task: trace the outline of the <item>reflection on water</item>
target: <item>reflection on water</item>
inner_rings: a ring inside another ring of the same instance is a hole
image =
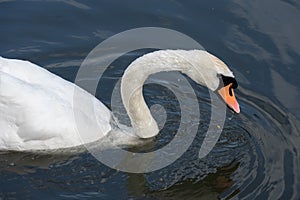
[[[251,169],[249,179],[250,183],[244,184],[246,192],[248,188],[249,190],[258,192],[250,195],[245,192],[241,192],[240,197],[246,196],[250,198],[257,197],[268,197],[272,199],[287,195],[291,196],[295,195],[294,186],[290,185],[290,181],[295,180],[299,171],[297,169],[298,161],[297,157],[293,158],[290,156],[295,153],[297,147],[293,140],[297,140],[297,136],[293,134],[297,132],[293,119],[288,116],[266,98],[262,97],[241,89],[241,97],[251,110],[245,113],[241,118],[243,122],[243,128],[247,130],[254,138],[252,144],[255,148],[253,150],[254,168]],[[292,175],[290,178],[286,173],[286,168],[290,168],[288,170]]]
[[[259,1],[253,1],[249,2],[234,0],[234,4],[238,5],[233,8],[232,11],[234,13],[238,16],[245,19],[252,30],[260,32],[262,35],[266,35],[270,38],[266,38],[271,42],[275,44],[276,50],[280,57],[274,57],[274,55],[269,52],[270,50],[260,44],[261,42],[254,38],[249,41],[250,37],[246,35],[250,34],[245,32],[238,39],[246,43],[250,46],[252,45],[261,50],[260,53],[268,56],[260,58],[267,59],[280,59],[283,63],[287,64],[296,62],[290,52],[294,52],[300,55],[300,42],[298,38],[298,34],[300,30],[298,19],[300,15],[299,10],[299,2],[286,0],[278,1],[263,0]],[[239,32],[242,34],[242,31]],[[257,55],[256,53],[253,54]]]
[[[206,176],[202,181],[198,181],[194,179],[188,179],[181,182],[175,184],[168,188],[164,188],[159,190],[150,190],[146,187],[147,181],[144,176],[139,174],[131,175],[128,181],[128,188],[130,196],[139,197],[145,197],[145,192],[148,197],[160,198],[169,199],[180,199],[188,197],[192,199],[217,199],[220,193],[224,192],[234,184],[233,179],[232,181],[231,176],[236,169],[238,168],[239,164],[234,162],[225,166],[217,168],[215,173],[211,173]],[[138,185],[138,188],[136,183],[143,183],[142,185]],[[232,193],[233,196],[238,190]],[[159,181],[163,181],[161,178]]]
[[[300,177],[299,173],[300,163],[299,151],[300,137],[300,112],[298,104],[300,84],[299,80],[300,46],[299,40],[300,30],[298,20],[300,16],[300,6],[298,2],[281,0],[241,1],[234,0],[221,2],[205,1],[191,1],[187,2],[167,1],[148,2],[147,6],[137,1],[130,2],[116,1],[107,2],[51,1],[18,2],[0,1],[0,29],[0,55],[32,60],[70,81],[74,81],[80,63],[91,49],[108,36],[127,29],[144,26],[161,26],[181,31],[197,40],[208,50],[223,59],[234,71],[240,86],[236,93],[241,106],[241,114],[237,115],[228,112],[223,132],[216,146],[208,156],[199,160],[198,155],[210,117],[210,101],[206,89],[193,85],[198,96],[201,113],[201,119],[197,137],[187,152],[173,164],[163,169],[147,174],[132,174],[115,171],[98,162],[88,152],[47,154],[4,152],[0,153],[0,198],[78,198],[122,199],[126,198],[139,199],[183,199],[228,199],[232,198],[247,199],[299,199]],[[176,99],[153,86],[146,86],[145,92],[150,103],[160,103],[169,112],[163,133],[172,133],[177,126],[180,117]],[[105,87],[99,95],[100,99],[109,106],[110,90],[115,81],[115,76],[119,77],[123,71],[115,71],[108,75]],[[153,143],[148,144],[144,148],[136,147],[135,151],[151,150],[163,146],[173,138],[173,134],[160,134]],[[115,64],[111,69],[122,69],[133,59],[125,57],[123,61]],[[40,11],[46,8],[45,12]]]

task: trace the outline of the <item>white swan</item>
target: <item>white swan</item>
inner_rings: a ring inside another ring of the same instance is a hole
[[[20,151],[29,150],[39,150],[65,148],[82,145],[82,141],[89,142],[94,142],[110,132],[112,128],[111,124],[112,116],[108,108],[93,96],[72,83],[65,80],[34,64],[27,61],[12,59],[0,58],[0,150],[16,150]],[[199,50],[160,50],[145,55],[137,59],[131,63],[124,73],[121,84],[121,93],[123,102],[131,121],[133,134],[141,138],[147,138],[152,137],[158,134],[157,124],[151,115],[142,95],[142,85],[149,75],[155,73],[162,71],[180,71],[187,75],[199,84],[206,85],[211,91],[217,91],[230,108],[239,114],[240,110],[234,95],[233,88],[238,87],[233,74],[221,60],[205,51]],[[73,108],[73,98],[74,90],[78,90],[79,98],[81,104],[80,108]],[[86,106],[85,102],[89,102],[92,98],[96,108],[95,113],[96,117],[91,116],[90,110]],[[79,127],[86,130],[86,137],[83,141],[77,132]],[[78,109],[76,113],[80,113],[79,118],[75,123],[73,109]],[[225,86],[221,87],[224,81]]]

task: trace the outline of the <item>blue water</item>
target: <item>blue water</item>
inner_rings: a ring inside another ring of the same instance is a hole
[[[236,94],[241,106],[241,113],[237,116],[228,111],[222,135],[211,153],[201,160],[197,157],[209,119],[209,97],[206,89],[199,87],[192,83],[198,96],[202,116],[197,136],[190,148],[172,165],[154,172],[142,174],[134,174],[116,171],[102,164],[87,152],[69,155],[5,152],[0,152],[0,199],[62,199],[87,198],[110,199],[250,199],[300,199],[299,149],[300,108],[298,104],[300,96],[300,39],[300,2],[291,0],[229,1],[160,1],[156,0],[148,1],[81,1],[77,0],[29,1],[0,1],[0,55],[9,58],[27,59],[70,81],[74,81],[78,69],[84,59],[93,48],[108,37],[128,29],[153,26],[177,30],[191,37],[202,45],[205,49],[221,58],[233,70],[239,85]],[[162,132],[155,140],[154,145],[147,146],[146,151],[164,146],[173,138],[169,133],[177,129],[180,116],[178,102],[169,91],[154,85],[145,86],[145,98],[149,104],[160,103],[168,113],[168,119]],[[96,95],[110,108],[110,97],[109,93],[126,66],[144,51],[140,51],[125,55],[115,62],[106,74],[107,78],[99,90],[104,92]],[[133,151],[143,151],[140,146]]]

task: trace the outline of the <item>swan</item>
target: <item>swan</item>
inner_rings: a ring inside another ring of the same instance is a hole
[[[49,150],[74,147],[87,143],[97,141],[114,129],[112,123],[114,119],[110,110],[101,102],[88,92],[41,67],[28,61],[0,57],[0,150],[28,151],[37,150]],[[240,109],[233,90],[237,87],[237,83],[232,72],[225,63],[215,56],[203,50],[159,50],[144,55],[133,61],[124,72],[121,82],[121,94],[123,103],[131,121],[131,134],[138,138],[149,138],[158,134],[159,130],[156,122],[152,116],[143,98],[142,89],[143,84],[149,75],[163,71],[180,71],[188,76],[197,83],[203,85],[216,92],[234,112],[239,113]],[[76,89],[81,107],[73,108],[73,98]],[[86,104],[89,100],[93,101],[95,110],[92,116]],[[86,130],[86,137],[83,141],[78,133],[78,126]],[[79,120],[74,121],[74,109],[77,109]]]

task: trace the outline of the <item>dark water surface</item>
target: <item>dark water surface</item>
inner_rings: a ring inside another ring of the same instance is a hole
[[[44,67],[68,80],[74,81],[78,69],[82,61],[93,48],[109,36],[132,28],[152,26],[174,29],[188,35],[200,43],[205,49],[221,58],[234,72],[239,84],[236,94],[241,106],[241,114],[237,115],[228,112],[223,132],[217,144],[209,155],[202,159],[198,159],[198,154],[209,119],[209,97],[205,88],[196,88],[202,117],[197,137],[187,152],[170,166],[157,171],[145,174],[133,174],[116,171],[103,165],[87,152],[71,155],[0,152],[0,199],[51,199],[55,198],[146,199],[300,199],[300,139],[299,135],[300,123],[300,108],[299,104],[300,74],[300,3],[294,0],[216,1],[137,1],[86,1],[64,0],[42,1],[20,1],[0,0],[0,56],[12,58],[27,59]],[[148,103],[160,103],[169,112],[167,122],[162,132],[174,132],[180,119],[177,100],[168,91],[152,84],[144,88]],[[122,75],[122,71],[110,70],[106,84],[97,97],[110,107],[110,92],[115,81],[113,77]],[[124,69],[138,54],[132,53],[113,63],[119,69]],[[170,134],[161,133],[156,139],[156,147],[161,147],[173,138]]]

